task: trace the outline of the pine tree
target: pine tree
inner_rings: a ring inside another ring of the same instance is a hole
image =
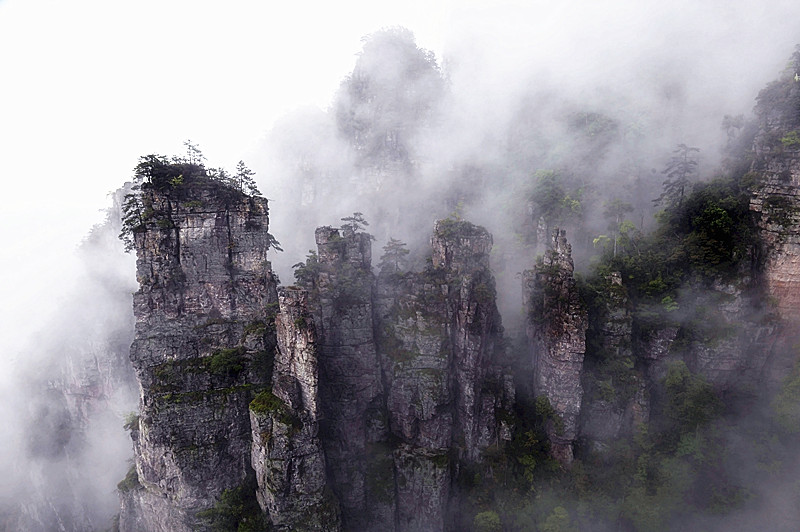
[[[666,207],[671,208],[675,207],[680,208],[682,204],[688,187],[693,178],[696,178],[698,171],[698,162],[694,153],[698,153],[700,150],[694,147],[689,147],[685,144],[681,143],[674,152],[666,167],[662,172],[667,177],[663,182],[663,193],[653,202],[657,205],[666,204]]]
[[[258,189],[254,179],[255,172],[249,169],[241,159],[237,164],[235,180],[237,188],[242,192],[244,192],[250,195],[262,195]]]
[[[354,212],[352,216],[344,217],[340,219],[346,223],[342,224],[342,229],[347,231],[356,232],[363,231],[365,227],[370,224],[364,219],[362,212]]]
[[[185,162],[191,164],[195,164],[199,166],[203,166],[206,159],[199,148],[199,145],[194,143],[188,138],[183,144],[186,148],[186,153]]]
[[[386,245],[382,248],[384,252],[380,259],[379,268],[382,273],[396,273],[400,271],[400,266],[404,261],[405,258],[409,253],[405,243],[394,238],[390,238]]]

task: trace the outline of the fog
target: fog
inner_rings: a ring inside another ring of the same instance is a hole
[[[199,143],[211,165],[231,168],[242,158],[256,171],[259,188],[270,200],[271,232],[286,250],[270,257],[284,284],[292,284],[292,268],[311,249],[316,225],[339,225],[342,217],[362,211],[375,238],[373,257],[391,236],[407,242],[421,267],[434,219],[456,215],[485,226],[494,236],[493,258],[504,322],[512,335],[520,326],[519,272],[529,267],[544,243],[519,241],[530,215],[528,199],[537,171],[559,171],[582,191],[584,212],[569,229],[579,270],[589,270],[596,236],[607,232],[603,203],[618,197],[635,206],[630,218],[643,232],[654,228],[652,199],[660,192],[664,166],[679,142],[699,148],[701,180],[717,173],[728,138],[721,125],[724,116],[749,115],[759,90],[780,73],[800,36],[800,5],[795,1],[615,2],[409,2],[387,7],[364,1],[274,7],[257,2],[138,2],[125,7],[92,0],[72,2],[0,0],[0,166],[6,191],[0,216],[3,243],[0,384],[0,408],[6,427],[0,436],[0,523],[12,529],[21,504],[28,522],[52,523],[55,514],[102,530],[116,510],[115,485],[127,471],[131,444],[122,428],[124,414],[136,407],[136,391],[126,364],[133,323],[129,294],[136,289],[133,261],[117,241],[112,192],[128,180],[140,154],[179,154],[186,138]],[[378,35],[398,35],[416,45],[397,51],[392,44],[361,49]],[[54,504],[66,508],[47,515],[40,508]],[[365,89],[356,82],[367,77],[374,83]]]

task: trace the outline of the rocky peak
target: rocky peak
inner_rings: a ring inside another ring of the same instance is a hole
[[[484,228],[461,220],[445,219],[436,221],[431,239],[433,267],[443,268],[459,272],[470,272],[482,269],[489,269],[489,256],[493,243],[491,234]]]
[[[274,337],[266,308],[276,301],[275,282],[265,257],[272,240],[268,230],[267,200],[248,196],[217,183],[194,183],[164,189],[146,188],[141,191],[142,222],[133,232],[140,289],[134,296],[135,335],[130,354],[140,388],[140,416],[133,428],[136,482],[121,492],[120,530],[204,530],[210,525],[199,516],[212,507],[224,491],[238,489],[252,473],[249,462],[250,428],[248,405],[256,390],[268,384]]]
[[[547,397],[555,416],[549,423],[547,430],[553,456],[563,463],[570,463],[573,457],[572,444],[578,433],[578,417],[580,413],[583,393],[581,381],[588,323],[587,311],[581,303],[573,273],[574,267],[571,255],[571,245],[567,242],[565,232],[556,228],[552,235],[551,246],[531,270],[523,271],[523,297],[528,317],[526,330],[530,345],[533,370],[533,393],[538,397]]]
[[[328,226],[316,228],[315,237],[318,248],[319,262],[325,264],[333,264],[346,262],[357,268],[368,270],[371,268],[372,253],[371,248],[372,237],[366,233],[353,231],[350,227],[341,229]]]
[[[371,448],[386,438],[380,369],[374,340],[373,295],[375,280],[371,270],[371,236],[348,228],[321,227],[316,230],[319,266],[313,283],[316,288],[313,302],[314,320],[318,341],[321,415],[320,434],[328,461],[332,488],[341,503],[343,524],[347,529],[368,530],[372,523],[381,522],[373,513],[383,511],[380,501],[373,500],[366,483]]]

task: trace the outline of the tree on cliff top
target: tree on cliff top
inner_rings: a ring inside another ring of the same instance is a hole
[[[346,231],[357,232],[362,231],[370,224],[364,219],[363,213],[359,212],[354,212],[352,216],[349,216],[341,218],[341,220],[346,223],[342,224],[342,229]]]
[[[162,155],[152,154],[141,156],[134,170],[133,185],[130,193],[125,195],[122,207],[122,227],[119,237],[123,242],[127,253],[134,248],[134,233],[146,231],[146,223],[152,219],[159,223],[171,223],[167,214],[154,211],[152,201],[144,198],[142,192],[149,189],[161,192],[180,191],[193,184],[215,184],[220,186],[219,195],[229,199],[236,199],[245,196],[261,195],[253,178],[255,173],[248,168],[243,161],[238,161],[236,175],[232,176],[223,169],[211,168],[207,169],[204,165],[205,158],[197,145],[188,140],[183,143],[188,148],[185,157],[174,156],[170,158]],[[282,251],[280,244],[271,234],[267,233],[269,248]]]
[[[249,169],[241,159],[237,164],[236,170],[237,172],[235,178],[236,185],[240,191],[244,192],[250,195],[261,195],[253,178],[256,173]]]

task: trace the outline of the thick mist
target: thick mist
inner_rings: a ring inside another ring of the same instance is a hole
[[[376,239],[375,258],[389,237],[399,238],[421,254],[435,219],[455,214],[487,227],[495,237],[495,267],[506,324],[512,326],[521,303],[515,274],[528,267],[542,242],[521,242],[524,224],[537,223],[531,210],[537,172],[557,172],[580,197],[581,212],[560,224],[567,226],[579,270],[587,268],[596,237],[608,233],[603,206],[616,199],[631,204],[633,211],[625,215],[644,233],[654,228],[652,200],[660,194],[664,168],[678,143],[699,148],[700,179],[710,179],[718,169],[729,137],[721,125],[725,116],[749,115],[757,91],[781,70],[796,38],[789,3],[771,4],[769,10],[751,3],[690,3],[618,2],[610,5],[578,4],[558,7],[474,6],[455,17],[442,57],[415,45],[410,31],[392,27],[367,36],[352,73],[344,78],[328,110],[306,108],[285,117],[274,126],[255,157],[261,188],[272,201],[272,231],[287,250],[272,259],[284,283],[291,283],[291,269],[313,246],[313,229],[320,225],[335,225],[354,211],[363,212]]]
[[[270,257],[284,285],[292,284],[292,267],[314,248],[314,227],[341,224],[341,218],[362,211],[369,224],[376,264],[389,237],[402,239],[412,251],[412,267],[422,268],[434,220],[453,215],[484,226],[494,235],[493,261],[503,318],[510,338],[522,329],[519,272],[532,266],[550,227],[538,228],[537,176],[558,173],[569,193],[580,197],[580,212],[562,216],[579,270],[587,273],[599,251],[594,240],[609,233],[605,205],[616,198],[633,206],[625,215],[644,234],[655,227],[653,199],[660,194],[665,166],[679,142],[699,149],[699,179],[708,180],[718,173],[730,138],[721,125],[726,115],[748,117],[759,89],[780,73],[800,34],[800,7],[793,1],[680,2],[490,3],[473,2],[458,9],[448,5],[440,26],[416,40],[412,28],[375,26],[348,70],[335,74],[342,80],[326,108],[307,105],[276,120],[260,106],[254,118],[262,121],[240,129],[250,135],[268,129],[244,157],[257,172],[259,187],[270,200],[270,231],[286,250]],[[0,529],[104,529],[118,508],[115,486],[129,468],[130,442],[122,427],[126,413],[136,409],[136,391],[127,364],[133,325],[130,293],[136,289],[133,261],[117,240],[119,214],[112,209],[107,222],[90,231],[73,262],[46,264],[24,316],[37,316],[41,323],[18,328],[37,332],[21,337],[9,318],[4,339],[10,353],[0,381],[0,408],[5,424],[0,455]],[[267,82],[251,85],[244,99],[233,83],[201,71],[203,57],[218,53],[206,43],[196,55],[184,45],[166,39],[159,44],[172,52],[170,68],[180,71],[180,57],[191,57],[189,79],[214,79],[214,98],[191,97],[190,108],[164,117],[147,115],[144,102],[96,126],[93,139],[112,136],[145,113],[152,127],[128,146],[155,152],[146,142],[151,133],[164,146],[158,120],[168,121],[175,131],[200,143],[235,129],[226,121],[229,114],[246,115],[257,100],[271,100]],[[66,158],[66,151],[89,154],[96,148],[72,141],[67,127],[53,128],[38,114],[24,132],[33,138],[37,129],[48,132],[44,142],[31,142],[25,156],[42,157],[42,143],[71,163],[62,168],[47,167],[47,174],[62,172],[79,180],[83,158]],[[718,529],[759,522],[776,513],[794,515],[787,474],[774,486],[758,485],[767,505],[701,524]],[[291,61],[291,51],[270,40],[269,48],[235,61],[237,69],[258,68],[265,56],[285,55],[271,84],[280,84],[303,65],[303,57]],[[148,47],[146,55],[126,47],[125,62],[106,61],[125,85],[134,85],[125,68],[138,72],[160,56]],[[112,86],[102,86],[104,110],[122,106]],[[8,233],[22,230],[14,212],[0,219]],[[128,153],[121,141],[109,152],[133,162],[140,153]],[[735,422],[750,427],[761,413],[748,412]],[[130,178],[126,173],[101,182],[107,189]],[[80,92],[81,107],[89,107],[93,91]],[[42,286],[58,287],[59,298],[48,298]],[[161,93],[147,82],[148,97],[155,101]],[[80,70],[59,77],[76,80],[88,74]],[[159,20],[157,32],[170,32],[168,20]],[[35,240],[47,246],[45,224]],[[311,50],[327,47],[308,35]],[[258,25],[249,22],[247,35],[257,35]],[[70,114],[64,123],[80,123],[81,116]],[[18,201],[36,213],[36,201]],[[747,456],[749,439],[735,456]],[[248,51],[258,46],[255,37],[246,41]],[[172,79],[160,65],[158,79]],[[12,245],[4,262],[17,255]],[[42,93],[42,104],[55,105]]]
[[[788,4],[776,5],[774,11],[749,4],[626,5],[566,7],[512,22],[487,9],[484,31],[458,36],[440,58],[416,44],[411,33],[403,28],[385,28],[365,37],[363,50],[327,110],[305,109],[285,118],[271,130],[256,166],[262,178],[261,187],[272,200],[271,229],[287,250],[272,260],[285,285],[292,283],[290,267],[315,247],[312,237],[316,225],[341,225],[341,218],[360,211],[369,222],[376,262],[390,236],[407,243],[417,261],[409,267],[422,268],[433,221],[443,217],[463,218],[485,226],[495,236],[491,262],[498,284],[498,300],[508,339],[518,338],[524,328],[519,273],[532,266],[556,225],[567,230],[578,272],[588,276],[610,244],[616,245],[618,224],[628,222],[630,234],[645,235],[654,230],[666,173],[683,145],[697,150],[695,182],[707,182],[726,173],[748,147],[748,124],[757,93],[770,80],[783,73],[800,31],[796,23],[784,18],[796,9]],[[681,515],[682,527],[718,530],[769,523],[785,528],[798,519],[788,485],[796,469],[796,445],[784,442],[766,451],[762,438],[771,431],[770,389],[742,391],[735,382],[716,382],[730,411],[709,430],[713,452],[724,453],[718,473],[730,479],[730,490],[742,490],[738,509],[720,517],[712,512]],[[681,327],[701,321],[723,285],[704,293],[695,283],[683,287],[671,318]],[[548,514],[558,502],[580,514],[583,500],[546,502],[548,488],[542,487],[543,499],[530,503],[529,515]],[[690,350],[678,351],[648,378],[664,381],[668,364],[698,356]],[[770,481],[769,464],[785,467],[788,473]],[[754,321],[768,319],[761,307],[744,311]],[[641,520],[658,518],[647,515],[650,494],[642,494]],[[615,525],[597,522],[595,530],[611,530]],[[758,345],[750,355],[755,361],[764,356]],[[681,469],[676,465],[674,485],[680,485]]]
[[[126,414],[136,410],[137,393],[128,354],[133,335],[132,293],[135,287],[132,257],[124,254],[119,239],[119,211],[118,207],[109,209],[107,222],[94,226],[76,253],[81,270],[73,277],[55,302],[56,309],[35,326],[37,332],[14,354],[2,389],[3,445],[0,466],[4,476],[0,489],[0,526],[4,530],[106,530],[120,505],[114,488],[127,471],[131,448],[130,439],[122,429]]]

